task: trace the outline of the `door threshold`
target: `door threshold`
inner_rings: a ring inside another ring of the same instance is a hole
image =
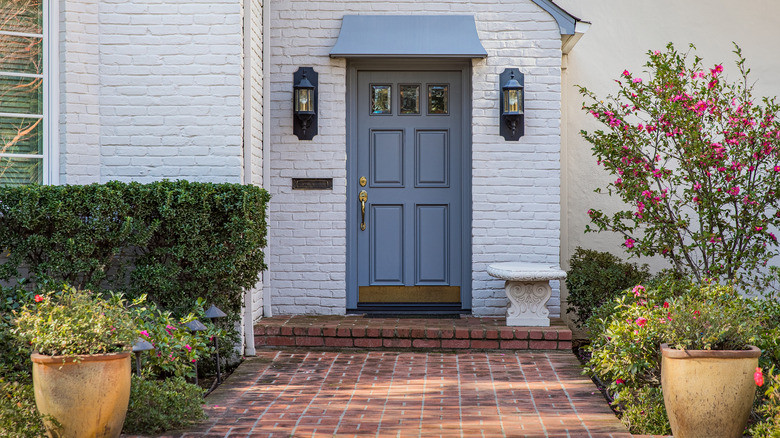
[[[462,315],[471,315],[471,310],[460,308],[460,305],[424,304],[417,303],[401,304],[368,303],[366,304],[358,304],[357,309],[348,309],[346,314],[362,314],[368,317],[403,318],[458,318]]]

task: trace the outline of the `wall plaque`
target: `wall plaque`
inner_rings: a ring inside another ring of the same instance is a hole
[[[292,178],[292,189],[297,190],[332,190],[333,186],[333,178]]]

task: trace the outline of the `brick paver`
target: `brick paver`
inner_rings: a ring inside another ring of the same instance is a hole
[[[209,419],[198,427],[177,436],[198,437],[345,437],[352,436],[401,437],[631,437],[609,408],[591,381],[582,375],[576,358],[569,352],[546,351],[474,352],[447,353],[429,352],[263,350],[243,363],[225,383],[206,399]]]

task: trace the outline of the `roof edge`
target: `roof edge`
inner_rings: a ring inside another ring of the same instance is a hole
[[[576,32],[576,26],[577,22],[582,22],[582,21],[557,5],[551,0],[530,0],[549,13],[557,22],[561,35],[574,35]]]

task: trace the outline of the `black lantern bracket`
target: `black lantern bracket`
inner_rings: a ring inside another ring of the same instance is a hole
[[[500,98],[500,135],[507,141],[518,141],[524,134],[524,74],[520,72],[518,68],[506,68],[500,75],[499,82],[500,88],[499,92]]]
[[[299,140],[312,140],[314,136],[318,134],[318,101],[317,97],[318,93],[318,73],[311,67],[300,67],[293,75],[293,134],[297,136]]]

